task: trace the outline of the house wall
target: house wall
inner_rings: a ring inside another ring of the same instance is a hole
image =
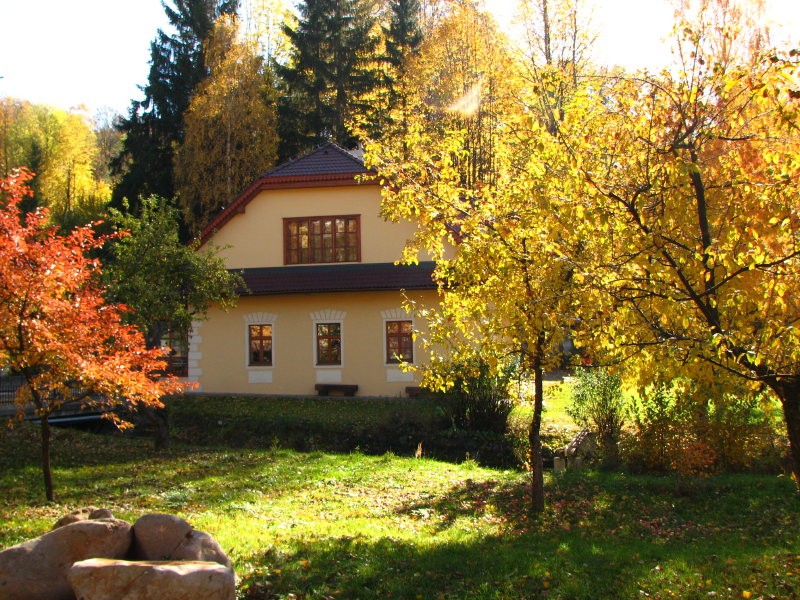
[[[221,252],[229,268],[252,268],[282,266],[284,258],[283,218],[344,215],[360,215],[361,247],[361,263],[384,263],[398,261],[406,241],[413,235],[415,224],[406,221],[398,223],[387,222],[379,215],[380,199],[380,187],[365,184],[354,186],[264,190],[248,203],[244,213],[235,216],[212,236],[212,243],[221,247],[230,246]]]
[[[280,395],[315,394],[314,384],[319,383],[358,384],[358,396],[404,396],[406,386],[417,385],[416,375],[386,363],[385,321],[409,318],[401,308],[403,300],[401,292],[349,292],[343,293],[251,297],[245,296],[240,299],[236,308],[226,312],[219,309],[211,310],[206,321],[196,324],[195,334],[190,340],[190,378],[201,383],[197,391],[208,393],[238,393]],[[340,321],[342,325],[342,365],[338,367],[315,366],[315,317],[327,322]],[[248,367],[248,324],[273,323],[273,367]],[[436,302],[436,291],[409,293],[413,299],[432,305]],[[414,350],[415,362],[425,359],[417,339]],[[413,319],[415,328],[424,329],[424,320]]]

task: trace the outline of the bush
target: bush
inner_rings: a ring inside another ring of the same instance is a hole
[[[743,388],[723,389],[721,385],[700,386],[691,382],[680,381],[676,386],[654,388],[645,392],[633,402],[633,429],[629,438],[624,441],[623,453],[627,463],[636,470],[670,472],[694,476],[720,471],[739,471],[756,467],[762,470],[775,471],[779,469],[783,445],[766,397]]]
[[[618,442],[625,422],[626,404],[622,391],[621,380],[618,375],[613,375],[600,368],[585,369],[579,368],[576,372],[576,383],[572,393],[571,403],[567,408],[567,412],[575,422],[594,431],[598,436],[601,467],[609,469],[616,468],[619,463],[619,453]]]
[[[622,455],[628,465],[637,471],[647,471],[666,472],[670,471],[676,433],[682,420],[672,394],[666,387],[660,386],[645,391],[632,399],[632,409],[633,431],[622,442]]]
[[[469,431],[490,431],[503,434],[506,430],[509,415],[513,407],[513,403],[509,398],[509,387],[517,372],[516,363],[510,362],[500,368],[496,374],[492,374],[488,365],[480,359],[476,359],[474,363],[448,365],[453,373],[458,373],[451,388],[442,394],[443,409],[453,428]]]

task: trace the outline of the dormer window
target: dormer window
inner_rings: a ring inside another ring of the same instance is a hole
[[[360,262],[360,217],[356,215],[334,216],[291,218],[284,219],[284,263],[288,265],[322,263]]]

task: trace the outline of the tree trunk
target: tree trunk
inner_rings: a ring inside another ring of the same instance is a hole
[[[788,383],[780,380],[770,386],[777,394],[781,402],[783,410],[790,447],[790,453],[792,461],[791,469],[797,489],[800,494],[800,379]]]
[[[534,384],[534,409],[529,431],[530,455],[531,497],[531,504],[530,508],[532,512],[538,514],[544,511],[545,505],[543,475],[542,446],[540,432],[543,408],[543,370],[539,358],[535,357],[533,362]]]
[[[168,417],[166,407],[162,408],[156,408],[147,406],[143,408],[145,414],[153,429],[153,441],[155,450],[163,450],[169,448],[169,428]]]
[[[169,447],[169,425],[166,407],[159,409],[147,406],[143,409],[148,420],[153,428],[153,442],[155,450],[163,450]],[[162,338],[168,330],[164,323],[160,322],[150,326],[145,337],[146,345],[147,349],[155,349],[160,347]]]
[[[45,414],[40,417],[41,433],[41,456],[46,498],[50,502],[54,501],[54,495],[51,468],[50,452],[51,432],[47,414]]]

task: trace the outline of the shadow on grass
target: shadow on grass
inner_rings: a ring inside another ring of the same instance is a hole
[[[124,518],[150,512],[177,512],[221,536],[241,578],[240,597],[253,599],[296,598],[510,599],[529,598],[742,598],[745,591],[753,597],[798,598],[800,506],[789,479],[763,476],[731,476],[685,483],[673,478],[578,472],[547,479],[547,510],[534,519],[529,513],[525,475],[425,460],[285,451],[180,447],[155,455],[146,440],[59,432],[55,454],[55,478],[60,505],[50,508],[42,500],[37,450],[34,434],[25,430],[0,437],[0,515],[5,518],[0,545],[43,533],[67,506],[109,505]]]
[[[430,524],[416,537],[322,537],[298,540],[291,551],[270,551],[241,558],[251,569],[241,584],[241,596],[252,599],[295,598],[543,598],[606,599],[651,597],[664,598],[791,598],[799,595],[800,558],[796,532],[800,523],[790,481],[742,476],[697,483],[694,491],[676,494],[676,480],[665,477],[627,477],[583,473],[554,480],[548,487],[548,509],[534,519],[528,514],[525,484],[467,480],[444,493],[399,507],[396,513],[428,520]],[[501,534],[483,535],[480,528],[469,524],[486,519],[504,523]],[[763,489],[742,501],[742,485],[755,484]]]

